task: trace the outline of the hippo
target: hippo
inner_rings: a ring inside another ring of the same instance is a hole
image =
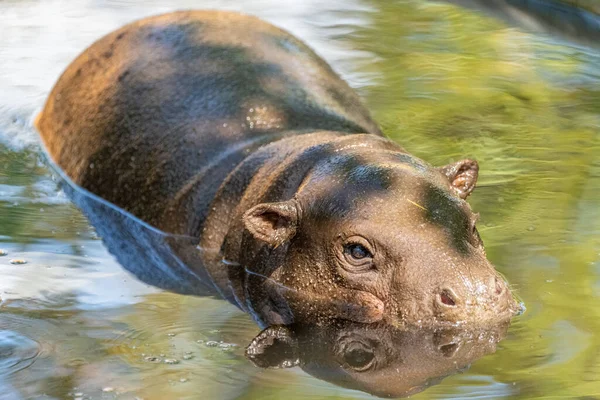
[[[294,324],[287,326],[271,326],[261,332],[246,349],[246,357],[257,366],[263,368],[290,368],[298,366],[312,376],[343,387],[362,391],[379,397],[394,398],[411,396],[439,383],[446,377],[466,370],[472,362],[495,351],[498,342],[504,338],[509,325],[506,321],[486,326],[484,331],[452,328],[432,330],[414,328],[402,329],[380,322],[368,324],[334,320],[327,324]]]
[[[179,11],[135,21],[98,40],[71,63],[57,82],[35,122],[48,157],[68,186],[71,194],[125,268],[166,290],[187,294],[220,296],[251,315],[261,327],[335,318],[361,323],[384,321],[392,325],[449,326],[486,323],[510,318],[520,309],[507,283],[488,260],[476,226],[478,216],[465,200],[476,186],[479,168],[476,160],[466,159],[439,167],[433,167],[384,136],[355,92],[310,48],[283,30],[251,16],[221,11]],[[138,239],[146,244],[132,245]]]

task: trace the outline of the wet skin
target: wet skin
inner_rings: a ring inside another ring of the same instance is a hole
[[[446,330],[400,329],[381,323],[361,324],[344,321],[333,321],[324,325],[309,325],[275,326],[267,328],[257,336],[247,348],[246,355],[255,365],[264,368],[289,368],[298,366],[311,375],[343,387],[360,390],[381,397],[404,397],[416,394],[442,381],[445,377],[462,371],[479,358],[495,351],[497,342],[504,338],[509,323],[488,326],[484,331],[475,331],[450,329]]]
[[[384,137],[354,92],[311,50],[287,33],[253,17],[224,12],[179,12],[137,21],[97,41],[69,66],[54,88],[36,123],[50,158],[71,185],[69,191],[125,267],[155,285],[181,293],[222,296],[252,315],[262,326],[334,318],[363,322],[381,321],[426,326],[481,324],[508,319],[518,310],[507,284],[488,261],[475,226],[477,218],[465,200],[477,184],[478,164],[468,159],[435,169]],[[146,248],[155,233],[168,248],[140,265],[133,254],[144,255],[143,246],[130,245],[143,233]]]

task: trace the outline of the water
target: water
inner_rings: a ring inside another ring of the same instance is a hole
[[[495,353],[478,360],[465,372],[450,377],[415,398],[595,398],[600,396],[600,238],[600,53],[524,32],[493,19],[451,5],[420,1],[361,0],[340,2],[306,1],[170,1],[126,1],[5,0],[0,5],[0,226],[0,248],[9,254],[0,257],[0,399],[135,399],[215,398],[220,399],[372,398],[366,394],[318,380],[297,368],[278,370],[259,370],[244,357],[244,348],[260,332],[251,319],[223,301],[170,294],[142,284],[123,270],[106,250],[85,218],[71,205],[42,160],[38,139],[29,122],[63,69],[87,44],[132,19],[180,8],[237,9],[260,16],[283,27],[305,40],[359,91],[386,133],[413,153],[438,166],[468,156],[479,159],[481,169],[479,186],[469,200],[481,215],[480,232],[490,257],[529,309],[515,321]],[[18,258],[28,262],[19,266],[9,262]],[[598,4],[587,0],[586,7],[593,10]]]

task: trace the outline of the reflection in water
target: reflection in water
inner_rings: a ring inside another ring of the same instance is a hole
[[[382,323],[364,324],[338,321],[322,325],[311,325],[273,326],[262,331],[247,348],[246,355],[256,365],[263,368],[287,368],[298,366],[313,376],[347,388],[356,389],[382,397],[402,397],[412,395],[440,382],[445,377],[461,371],[477,359],[495,351],[497,342],[504,338],[509,323],[487,327],[484,331],[446,330],[398,329]]]

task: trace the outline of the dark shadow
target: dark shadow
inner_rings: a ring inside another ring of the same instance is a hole
[[[134,216],[87,191],[75,185],[63,175],[62,187],[74,203],[81,209],[95,229],[109,251],[125,269],[143,282],[156,287],[182,294],[203,296],[218,294],[201,261],[201,251],[198,247],[196,238],[183,235],[171,235],[160,231]]]
[[[427,221],[432,223],[444,230],[453,249],[463,255],[469,255],[469,250],[468,239],[470,219],[462,207],[457,199],[452,198],[446,193],[439,188],[428,184],[425,188],[423,196],[424,202],[425,214]]]

